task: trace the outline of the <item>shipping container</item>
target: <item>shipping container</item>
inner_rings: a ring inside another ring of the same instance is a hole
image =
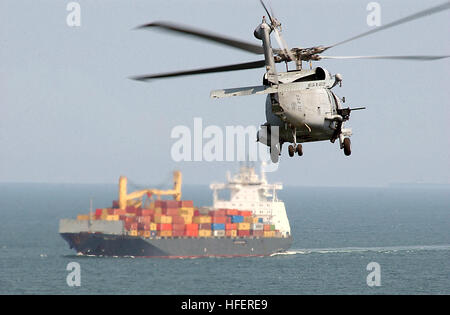
[[[270,230],[268,231],[264,231],[264,237],[274,237],[275,235],[275,231],[270,231]]]
[[[78,215],[77,218],[78,221],[86,221],[90,220],[90,216],[88,215]]]
[[[183,200],[178,202],[178,207],[188,207],[192,208],[193,206],[193,201],[191,200]]]
[[[211,223],[201,223],[203,224],[199,224],[199,229],[204,230],[211,230]]]
[[[197,230],[199,229],[199,225],[194,223],[192,224],[186,224],[185,226],[186,230]]]
[[[237,230],[237,236],[242,237],[250,236],[250,230]]]
[[[119,216],[117,215],[108,215],[107,217],[106,215],[106,220],[109,221],[119,221]]]
[[[225,230],[214,230],[213,232],[213,236],[218,237],[224,237],[225,235]]]
[[[171,237],[172,235],[172,231],[170,230],[165,230],[161,231],[157,231],[157,236],[164,237]]]
[[[226,215],[231,216],[235,216],[239,215],[239,210],[235,209],[227,209],[226,211]]]
[[[193,222],[193,216],[187,215],[180,215],[183,219],[185,224],[192,224]]]
[[[225,232],[227,237],[236,237],[237,235],[237,230],[226,230]]]
[[[157,231],[171,231],[172,229],[172,224],[168,224],[162,223],[161,224],[157,224]]]
[[[179,210],[179,214],[181,215],[185,215],[194,216],[194,209],[192,208],[180,208]]]
[[[185,224],[185,221],[183,217],[178,215],[173,215],[172,218],[172,223],[175,224]]]
[[[252,216],[252,211],[247,211],[248,210],[244,211],[239,211],[239,215],[246,217],[247,216]]]
[[[250,224],[248,223],[242,222],[244,223],[237,223],[237,229],[240,230],[250,230]]]
[[[210,209],[208,208],[202,208],[204,207],[198,209],[199,213],[199,215],[202,215],[200,216],[204,215],[209,216],[209,213]]]
[[[225,229],[228,230],[237,230],[237,224],[235,223],[229,223],[225,225]]]
[[[177,208],[163,208],[163,214],[170,216],[179,215],[179,209]]]
[[[212,223],[218,223],[225,224],[226,222],[227,217],[225,216],[213,216],[212,219]]]
[[[136,230],[130,230],[129,235],[133,236],[137,236],[138,235],[138,231]]]
[[[212,235],[212,231],[210,230],[199,230],[198,232],[198,236],[201,237],[211,237]]]
[[[259,237],[263,237],[264,235],[264,231],[262,230],[252,230],[251,233],[252,236]]]
[[[225,230],[225,224],[221,223],[214,223],[212,224],[211,225],[211,229],[214,230]]]
[[[163,223],[168,224],[172,223],[172,217],[164,215],[159,215],[155,214],[154,217],[154,222],[157,223]]]
[[[172,224],[172,230],[180,230],[184,231],[185,229],[185,225],[184,223],[182,224]]]
[[[250,224],[254,223],[254,218],[250,216],[246,216],[242,217],[245,219],[242,221]]]
[[[264,226],[263,230],[266,231],[270,231],[271,229],[271,225],[269,224],[264,224]]]
[[[233,216],[235,215],[231,216],[231,222],[234,223],[239,223],[244,222],[243,219],[244,221],[244,217],[239,215],[237,216]]]
[[[188,230],[188,228],[185,232],[185,236],[194,237],[198,237],[199,235],[199,231],[198,229],[194,229]]]
[[[175,237],[180,237],[185,236],[185,232],[183,228],[183,230],[174,230],[176,229],[172,230],[172,236]]]
[[[193,222],[196,223],[202,224],[205,223],[212,223],[212,220],[210,216],[196,216],[198,217],[194,217]]]
[[[261,223],[255,223],[251,225],[251,229],[254,230],[261,230],[261,232],[264,228],[264,225]]]
[[[218,209],[216,210],[211,210],[209,213],[209,215],[214,216],[225,216],[226,214],[226,210],[224,209]]]

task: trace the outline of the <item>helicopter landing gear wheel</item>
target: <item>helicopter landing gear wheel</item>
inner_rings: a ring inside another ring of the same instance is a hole
[[[291,145],[289,145],[288,150],[289,156],[292,157],[294,156],[295,152],[295,150],[293,146]]]
[[[297,144],[296,149],[296,153],[297,151],[298,156],[302,156],[303,155],[302,146],[301,144]]]
[[[343,142],[344,152],[344,153],[346,156],[350,156],[351,154],[351,142],[349,138],[345,138]]]

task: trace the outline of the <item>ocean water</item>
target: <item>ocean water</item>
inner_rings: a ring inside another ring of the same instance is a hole
[[[162,259],[136,258],[101,258],[77,256],[58,234],[58,222],[60,218],[72,217],[88,211],[89,199],[93,197],[94,207],[107,207],[116,196],[117,187],[112,185],[0,184],[0,294],[245,294],[450,294],[450,190],[443,188],[338,188],[286,187],[278,196],[285,202],[295,243],[288,252],[269,257],[235,258]],[[187,186],[183,189],[184,199],[194,199],[197,205],[211,205],[211,194],[206,186]],[[69,262],[79,262],[81,269],[81,287],[69,287],[66,282],[67,273],[66,267]],[[366,269],[370,262],[379,263],[381,286],[367,286],[366,278],[371,271]]]

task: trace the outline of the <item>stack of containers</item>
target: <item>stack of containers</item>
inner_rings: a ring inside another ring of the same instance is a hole
[[[193,202],[188,200],[181,201],[167,200],[157,200],[151,203],[149,209],[137,207],[129,206],[125,209],[117,209],[117,203],[113,201],[113,208],[96,209],[95,215],[78,215],[77,220],[96,220],[123,221],[128,234],[133,236],[152,237],[226,237],[278,237],[282,235],[276,230],[274,225],[263,223],[263,219],[253,215],[252,211],[232,209],[223,209],[211,210],[208,208],[203,208],[197,209],[193,207]]]

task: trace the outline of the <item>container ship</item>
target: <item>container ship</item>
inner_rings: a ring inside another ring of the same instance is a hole
[[[178,258],[211,257],[265,256],[285,251],[293,244],[289,222],[283,202],[277,198],[276,191],[282,189],[282,184],[268,184],[263,170],[259,176],[253,167],[241,166],[239,172],[233,175],[227,174],[227,183],[214,183],[209,186],[213,192],[213,205],[209,207],[195,207],[192,200],[181,200],[181,172],[175,171],[173,177],[173,188],[169,190],[146,189],[127,193],[127,177],[121,176],[119,180],[119,199],[113,202],[111,208],[96,209],[88,214],[79,214],[76,219],[60,219],[59,233],[79,255]],[[162,196],[171,196],[173,200],[163,200]],[[229,198],[219,198],[223,193],[228,193]]]

